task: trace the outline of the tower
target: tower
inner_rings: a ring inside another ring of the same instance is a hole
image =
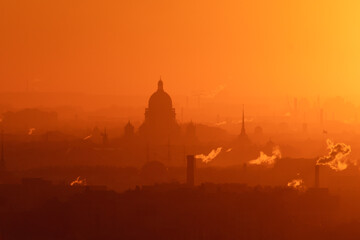
[[[242,126],[240,135],[246,135],[245,129],[245,125],[244,110],[244,106],[243,104],[242,118]]]
[[[129,120],[128,123],[125,125],[124,130],[124,136],[126,139],[130,139],[134,137],[134,127],[130,122]]]
[[[244,106],[243,104],[242,119],[242,124],[241,131],[239,136],[240,144],[245,145],[251,144],[250,143],[250,141],[246,133],[245,128],[245,117],[244,110]]]

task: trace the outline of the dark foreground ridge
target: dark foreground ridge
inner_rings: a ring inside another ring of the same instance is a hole
[[[356,223],[347,224],[339,222],[337,215],[339,199],[329,194],[326,189],[312,189],[302,192],[289,188],[277,187],[250,187],[240,184],[216,184],[206,183],[192,188],[181,184],[176,183],[137,187],[122,193],[106,190],[106,187],[84,186],[54,185],[50,182],[39,179],[24,179],[22,184],[12,185],[0,185],[0,225],[1,239],[305,239],[339,239],[340,233],[343,239],[359,235],[360,224]]]

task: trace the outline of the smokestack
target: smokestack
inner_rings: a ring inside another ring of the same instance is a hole
[[[316,164],[315,167],[315,188],[319,188],[319,174],[320,166]]]
[[[192,186],[194,186],[195,182],[195,172],[196,164],[194,155],[187,155],[187,185]]]

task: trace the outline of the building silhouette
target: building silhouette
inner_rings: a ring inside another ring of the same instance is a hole
[[[134,136],[134,127],[130,122],[129,120],[128,123],[125,125],[124,130],[124,138],[128,140],[133,138]]]
[[[176,121],[176,117],[175,110],[172,105],[172,100],[168,93],[164,92],[163,81],[160,79],[158,82],[158,87],[156,92],[151,95],[148,102],[148,106],[145,110],[145,119],[144,123],[140,126],[139,130],[139,134],[149,142],[157,144],[167,144],[171,140],[175,139],[179,134],[179,126]]]

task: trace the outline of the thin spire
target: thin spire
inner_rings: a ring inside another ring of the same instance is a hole
[[[245,135],[245,124],[244,109],[244,104],[243,104],[242,119],[242,125],[241,134],[244,135]]]
[[[163,82],[161,78],[161,77],[160,75],[160,80],[158,82],[158,91],[162,91],[163,89]]]

